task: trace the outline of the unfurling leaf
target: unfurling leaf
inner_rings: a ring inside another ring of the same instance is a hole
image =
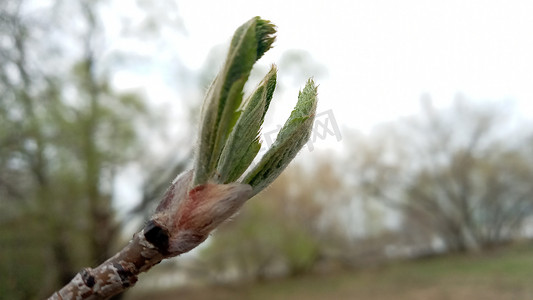
[[[276,179],[307,141],[311,132],[315,114],[317,101],[317,88],[311,78],[299,95],[298,101],[295,108],[281,130],[272,146],[265,154],[257,165],[247,174],[242,182],[252,185],[254,195],[258,193]]]
[[[260,149],[259,134],[262,125],[276,86],[276,67],[272,66],[270,70],[256,89],[245,102],[242,112],[227,141],[220,158],[217,169],[218,176],[217,181],[223,183],[233,182],[239,178],[249,166],[257,154]]]
[[[238,114],[237,110],[242,100],[242,91],[254,64],[272,45],[275,39],[274,35],[276,31],[274,25],[268,21],[255,17],[238,28],[234,34],[224,66],[208,90],[202,111],[199,143],[196,155],[194,185],[205,183],[213,177],[220,156],[227,139],[234,125]]]

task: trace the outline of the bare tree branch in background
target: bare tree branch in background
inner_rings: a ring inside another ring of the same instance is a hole
[[[370,139],[357,152],[356,167],[359,171],[358,178],[361,191],[404,213],[405,223],[417,222],[426,229],[426,234],[441,239],[448,250],[463,251],[488,247],[510,240],[521,228],[525,219],[533,214],[533,189],[529,183],[533,177],[533,165],[524,144],[519,137],[528,134],[523,132],[513,133],[518,129],[512,127],[499,110],[488,107],[469,106],[458,100],[450,112],[436,111],[428,101],[424,106],[424,118],[392,123],[383,129],[381,136],[377,135]]]

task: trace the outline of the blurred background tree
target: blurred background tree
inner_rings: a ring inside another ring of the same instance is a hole
[[[112,206],[115,173],[139,153],[136,125],[147,112],[138,94],[117,94],[110,86],[105,67],[100,64],[101,25],[95,13],[95,3],[87,1],[70,2],[64,8],[59,1],[54,8],[71,12],[78,20],[81,30],[71,38],[82,45],[80,55],[70,60],[61,57],[72,54],[63,48],[66,44],[53,44],[56,35],[70,33],[53,21],[54,12],[27,5],[24,1],[2,2],[0,29],[3,37],[0,65],[0,115],[0,164],[2,171],[0,177],[0,210],[2,215],[0,224],[1,254],[0,273],[4,274],[0,289],[3,295],[11,299],[43,298],[68,281],[82,266],[96,264],[111,255],[119,233],[119,224]],[[42,43],[45,38],[53,43]]]

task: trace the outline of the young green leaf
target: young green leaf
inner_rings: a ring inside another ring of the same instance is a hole
[[[217,168],[218,182],[223,183],[227,183],[235,181],[241,176],[251,163],[257,154],[260,148],[259,133],[274,92],[276,83],[276,67],[272,66],[270,70],[255,90],[245,102],[244,107],[240,116],[223,149]]]
[[[272,146],[265,154],[260,161],[245,177],[242,182],[252,185],[254,196],[276,179],[308,140],[312,129],[316,109],[317,97],[317,88],[311,78],[299,95],[298,101],[295,108],[281,130]]]
[[[222,150],[238,116],[237,110],[242,100],[242,90],[248,78],[253,65],[272,45],[275,39],[274,35],[276,31],[274,25],[268,21],[255,17],[250,20],[237,29],[233,37],[225,63],[222,69],[215,79],[208,91],[202,110],[201,124],[198,148],[195,159],[195,168],[194,185],[205,183],[213,176]]]

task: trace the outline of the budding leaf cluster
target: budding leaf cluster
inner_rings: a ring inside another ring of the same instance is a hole
[[[208,90],[202,109],[201,124],[195,163],[193,184],[198,185],[210,182],[225,184],[236,182],[250,185],[253,190],[252,195],[256,194],[275,180],[308,140],[312,128],[317,100],[317,88],[310,78],[304,89],[300,92],[297,104],[272,146],[255,166],[245,174],[261,148],[259,136],[262,124],[276,88],[277,69],[274,65],[252,93],[243,102],[243,88],[254,64],[267,51],[271,48],[275,38],[276,28],[271,22],[255,17],[238,28],[233,36],[224,65]]]

